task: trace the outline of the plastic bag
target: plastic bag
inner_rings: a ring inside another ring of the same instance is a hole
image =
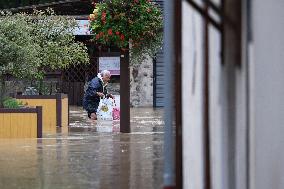
[[[113,120],[113,115],[112,117],[113,111],[113,102],[111,98],[101,98],[100,101],[97,111],[97,116],[98,120]]]
[[[116,104],[114,100],[114,105],[112,113],[113,120],[120,120],[120,108],[116,106]]]

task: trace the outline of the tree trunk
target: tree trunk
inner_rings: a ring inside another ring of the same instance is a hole
[[[5,80],[3,76],[0,76],[0,108],[3,108],[3,102],[5,97],[6,91],[6,87]]]
[[[42,95],[43,93],[43,80],[40,80],[39,83],[39,95]]]
[[[121,113],[120,118],[120,132],[125,133],[130,133],[130,81],[129,62],[129,51],[121,51],[120,73],[120,105],[121,103],[120,110],[121,110],[120,113]],[[129,49],[129,45],[128,48],[126,49]]]

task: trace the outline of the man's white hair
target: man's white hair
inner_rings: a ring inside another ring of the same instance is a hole
[[[110,71],[106,70],[102,70],[101,73],[102,78],[103,76],[107,75],[111,76]]]

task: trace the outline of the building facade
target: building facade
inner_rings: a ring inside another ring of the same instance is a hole
[[[64,15],[73,16],[81,26],[80,30],[76,31],[76,40],[85,43],[88,48],[90,60],[90,64],[86,65],[72,66],[66,70],[62,70],[47,72],[45,80],[46,90],[47,93],[53,93],[60,92],[67,93],[69,97],[69,103],[72,105],[82,105],[82,100],[84,92],[84,86],[86,81],[95,76],[99,69],[99,57],[111,57],[115,56],[120,57],[120,49],[114,47],[106,48],[101,48],[94,45],[90,40],[93,37],[87,32],[88,16],[92,11],[93,7],[92,1],[88,0],[65,0],[35,0],[31,1],[23,0],[15,0],[13,1],[0,1],[0,10],[3,9],[15,12],[31,12],[34,8],[43,9],[50,7],[59,15]],[[149,58],[139,65],[131,65],[130,68],[130,105],[135,107],[148,106],[163,106],[162,100],[163,98],[162,90],[163,84],[163,80],[160,68],[156,68],[155,61],[151,58]],[[114,75],[109,86],[110,92],[114,94],[120,94],[120,75]],[[31,86],[31,82],[18,81],[15,87],[9,92],[23,92],[27,86]],[[157,76],[154,72],[155,69],[159,71]],[[162,6],[162,1],[157,1],[158,4]]]
[[[284,171],[283,147],[284,99],[283,75],[284,67],[283,61],[284,55],[284,38],[281,34],[284,30],[284,14],[282,10],[284,6],[284,2],[280,0],[267,1],[263,0],[256,1],[248,0],[213,0],[209,1],[195,0],[175,1],[175,6],[179,7],[173,16],[181,25],[180,32],[176,31],[175,35],[174,48],[182,49],[176,53],[181,56],[175,64],[175,70],[181,63],[181,73],[180,102],[182,106],[176,107],[176,112],[182,112],[176,115],[177,131],[177,144],[182,144],[176,146],[176,184],[179,188],[194,189],[265,189],[270,188],[279,189],[284,187],[284,181],[283,177]],[[175,102],[179,103],[178,96]],[[177,16],[181,13],[181,17]]]

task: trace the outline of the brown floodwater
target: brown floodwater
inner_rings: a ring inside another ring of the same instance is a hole
[[[134,188],[132,189],[162,188],[163,156],[163,130],[162,109],[144,108],[135,108],[131,109],[131,134],[125,134],[119,133],[119,122],[105,121],[91,121],[86,118],[86,114],[81,107],[70,107],[70,124],[69,131],[62,131],[59,129],[53,133],[44,133],[43,139],[0,139],[0,189],[89,189],[109,189],[107,188],[121,189]]]

